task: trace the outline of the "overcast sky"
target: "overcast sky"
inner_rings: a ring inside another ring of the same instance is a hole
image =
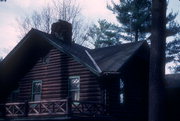
[[[5,57],[12,49],[17,43],[20,39],[18,37],[19,34],[16,19],[27,14],[30,14],[33,10],[37,10],[50,3],[53,0],[8,0],[5,2],[0,2],[0,57]],[[109,2],[112,0],[77,0],[79,3],[82,9],[82,13],[87,19],[87,20],[96,22],[99,19],[106,19],[113,22],[116,21],[115,17],[106,7],[107,2]],[[179,10],[180,3],[179,0],[168,0],[170,1],[168,9],[168,11],[174,10],[172,11],[178,12]],[[176,20],[180,23],[180,16],[179,14]],[[115,0],[117,1],[119,0]]]
[[[53,0],[8,0],[5,2],[0,2],[0,56],[2,56],[4,57],[17,43],[20,39],[21,38],[18,38],[19,33],[17,24],[16,19],[27,14],[29,14],[33,11],[43,7],[50,3]],[[92,21],[96,21],[100,18],[104,18],[109,20],[110,21],[115,21],[115,18],[110,11],[107,10],[106,7],[107,0],[77,0],[77,1],[80,5],[82,9],[82,13],[88,20]]]

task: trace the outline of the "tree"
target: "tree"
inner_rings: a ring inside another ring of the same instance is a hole
[[[112,5],[107,5],[107,8],[115,14],[119,25],[114,25],[113,28],[114,28],[113,31],[117,33],[113,35],[116,37],[119,37],[119,41],[124,41],[131,42],[143,40],[148,40],[148,42],[151,38],[151,17],[152,19],[151,4],[152,4],[151,0],[120,0],[119,3],[112,2]],[[171,11],[167,16],[166,19],[166,37],[175,36],[180,33],[180,26],[175,20],[178,14]],[[100,32],[96,31],[96,35],[97,34]],[[106,22],[106,24],[112,24],[107,22]],[[97,40],[98,41],[100,41],[95,39],[95,44]],[[100,27],[100,25],[98,26],[95,27]]]
[[[166,5],[166,0],[152,0],[152,34],[151,41],[150,60],[150,64],[149,83],[149,121],[164,121],[166,120],[165,116],[165,106],[166,108],[165,101],[166,101],[165,96],[165,87],[164,83],[165,75],[165,55],[166,35]]]
[[[126,34],[123,38],[124,40],[131,41],[135,41],[144,40],[146,36],[146,34],[150,32],[150,28],[151,22],[150,23],[151,15],[151,4],[150,0],[119,0],[121,1],[117,4],[113,2],[111,3],[113,4],[112,6],[108,5],[108,9],[112,11],[116,14],[116,17],[118,21],[121,25],[121,34]]]
[[[18,24],[21,36],[22,37],[28,33],[31,28],[33,28],[41,30],[45,32],[50,33],[51,28],[51,24],[53,20],[53,13],[50,7],[48,6],[42,9],[42,10],[38,12],[39,11],[33,11],[33,12],[30,16],[26,15],[25,17],[17,19]]]
[[[87,37],[88,35],[90,41],[90,39],[95,40],[97,40],[92,42],[95,42],[93,43],[95,47],[96,48],[109,46],[114,45],[118,43],[119,43],[119,36],[117,31],[115,30],[117,30],[117,26],[116,26],[113,24],[109,23],[105,20],[99,20],[98,23],[98,25],[95,25],[95,24],[91,27],[89,29]]]
[[[123,41],[131,42],[143,40],[148,40],[148,42],[151,38],[151,21],[152,17],[151,6],[152,3],[151,0],[120,0],[119,3],[112,2],[112,5],[107,5],[108,9],[114,13],[119,23],[118,27],[114,27],[114,31],[118,33],[114,34],[117,37],[119,37],[119,42]],[[173,61],[175,64],[179,65],[180,61],[178,54],[178,48],[175,52],[174,47],[175,47],[179,46],[177,42],[180,38],[179,33],[180,35],[180,26],[175,20],[178,14],[172,11],[166,15],[166,33],[165,37],[172,37],[172,42],[168,43],[167,44],[167,62]],[[172,70],[178,71],[180,67],[176,66],[177,67],[172,68]],[[96,41],[99,41],[95,39],[94,38],[95,43],[98,44]],[[98,34],[98,32],[95,33]]]
[[[82,19],[82,17],[80,11],[81,11],[80,7],[77,3],[76,0],[69,0],[55,1],[55,0],[52,2],[52,6],[48,6],[43,8],[42,10],[34,11],[30,16],[26,15],[26,16],[17,20],[19,28],[20,28],[21,37],[25,35],[31,28],[35,28],[41,30],[45,32],[50,33],[51,28],[51,24],[55,21],[59,20],[59,19],[67,21],[71,23],[73,27],[73,36],[72,38],[74,42],[81,42],[86,32],[80,30],[84,30],[85,25]]]
[[[121,25],[121,28],[119,28],[123,31],[119,34],[124,34],[125,32],[126,36],[122,39],[126,40],[135,41],[143,40],[152,38],[151,37],[150,35],[151,33],[151,20],[152,16],[151,9],[151,0],[120,0],[120,2],[116,4],[117,3],[112,2],[112,6],[108,5],[108,9],[112,11],[116,14],[116,17],[118,21]],[[170,12],[167,16],[166,19],[166,37],[173,36],[174,36],[179,33],[180,27],[180,26],[176,21],[175,23],[175,19],[177,15],[177,13]],[[129,39],[129,36],[133,38]],[[127,40],[126,38],[127,36]]]
[[[178,73],[176,72],[180,72],[180,36],[179,38],[180,35],[179,35],[174,39],[176,40],[171,41],[168,43],[167,44],[167,49],[166,53],[167,55],[166,62],[173,62],[174,64],[174,66],[171,66],[170,69],[174,71],[172,72]]]

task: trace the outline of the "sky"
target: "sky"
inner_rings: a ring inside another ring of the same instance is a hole
[[[25,15],[27,15],[31,13],[32,11],[37,10],[50,3],[53,0],[8,0],[5,2],[0,2],[0,57],[5,57],[15,46],[20,40],[19,35],[19,31],[16,19]],[[112,0],[77,0],[82,10],[82,14],[88,21],[93,22],[97,22],[98,19],[107,19],[107,20],[112,22],[116,22],[115,15],[114,17],[113,13],[106,8],[107,3],[111,1]],[[180,1],[178,0],[169,0],[169,2],[168,11],[174,10],[172,11],[177,12],[179,11]],[[176,21],[180,23],[180,15],[177,16]],[[119,0],[114,0],[117,1]]]
[[[19,18],[26,15],[30,15],[32,11],[37,10],[50,3],[53,0],[8,0],[5,2],[0,2],[0,56],[5,57],[19,41],[20,40],[19,35],[19,31],[17,23],[17,18]],[[96,21],[101,18],[106,19],[107,19],[110,21],[115,21],[115,18],[113,14],[106,8],[106,4],[108,0],[77,0],[82,10],[82,15],[89,21],[95,22]]]

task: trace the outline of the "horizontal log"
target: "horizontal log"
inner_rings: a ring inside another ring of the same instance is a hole
[[[62,72],[61,67],[62,69],[66,69],[66,67],[64,68],[62,65],[60,68],[56,67],[50,69],[46,68],[48,69],[40,68],[37,70],[32,71],[26,74],[30,75],[33,74],[33,75],[38,74],[42,75],[40,74],[45,73],[49,74],[58,72],[59,73],[63,73],[66,71],[64,70]],[[67,68],[68,70],[68,72],[79,71],[79,73],[82,73],[81,71],[85,71],[83,73],[86,72],[90,73],[87,69],[83,68],[78,67],[80,68],[72,67],[73,68],[69,67]]]
[[[45,77],[60,76],[65,76],[74,75],[87,74],[88,76],[89,72],[90,71],[84,71],[80,72],[80,70],[75,70],[72,72],[73,71],[65,72],[66,71],[61,72],[60,70],[56,71],[49,73],[51,72],[47,73],[49,72],[45,73],[44,72],[38,73],[36,73],[32,72],[35,74],[29,74],[24,77],[24,79],[28,79],[34,77],[41,77],[41,78]]]
[[[48,54],[49,59],[49,63],[44,65],[40,59],[39,60],[35,65],[24,77],[19,83],[20,87],[20,93],[21,98],[24,98],[31,97],[32,89],[32,81],[35,80],[42,80],[42,99],[58,99],[61,97],[67,97],[68,93],[68,77],[71,76],[80,76],[80,93],[81,91],[80,97],[86,97],[84,96],[88,95],[91,97],[96,96],[94,97],[99,96],[101,95],[101,91],[97,79],[93,73],[91,72],[81,64],[72,58],[56,49],[52,49]],[[68,71],[65,70],[67,67]],[[30,95],[31,96],[26,96],[26,95]]]
[[[59,93],[55,94],[51,95],[53,94],[45,95],[44,95],[41,97],[45,100],[46,99],[56,98],[59,97],[60,99],[61,95],[60,93],[58,94]]]
[[[81,92],[80,97],[92,97],[93,96],[94,97],[98,97],[102,95],[99,93],[82,93]]]

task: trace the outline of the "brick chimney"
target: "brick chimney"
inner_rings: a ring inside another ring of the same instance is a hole
[[[72,42],[72,25],[66,21],[60,20],[56,21],[58,22],[52,24],[51,30],[51,34],[55,36],[61,41],[64,43],[69,44],[73,43]]]

